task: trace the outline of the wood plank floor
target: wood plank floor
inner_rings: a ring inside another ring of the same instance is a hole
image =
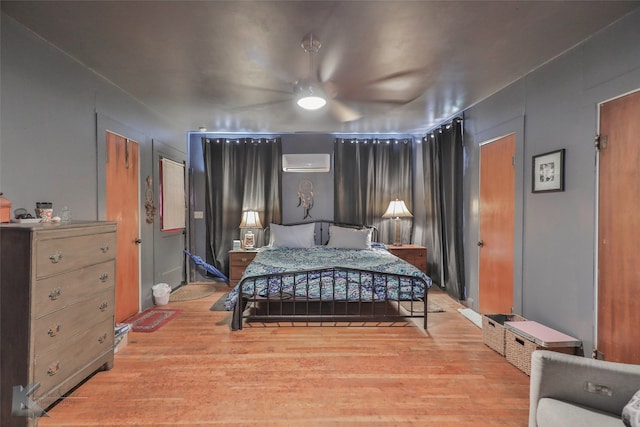
[[[223,290],[200,300],[170,303],[165,308],[181,308],[183,312],[154,333],[129,333],[127,346],[116,354],[114,369],[96,374],[50,410],[38,426],[160,426],[164,425],[217,426],[521,426],[527,426],[529,378],[482,342],[481,330],[457,311],[461,306],[439,290],[430,291],[429,297],[447,311],[429,314],[428,332],[411,322],[380,326],[375,325],[340,327],[266,326],[262,323],[233,333],[228,328],[230,313],[209,311],[210,306],[222,295]]]

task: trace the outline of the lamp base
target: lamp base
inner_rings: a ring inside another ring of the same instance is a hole
[[[255,243],[255,237],[251,230],[249,230],[244,236],[243,243],[244,241],[244,249],[254,249]]]
[[[400,218],[395,218],[395,237],[394,246],[402,246],[401,235],[401,222]]]

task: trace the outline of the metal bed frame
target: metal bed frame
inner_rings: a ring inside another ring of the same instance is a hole
[[[410,317],[423,317],[423,328],[427,330],[427,296],[429,287],[422,278],[414,276],[341,267],[327,267],[327,268],[275,273],[243,278],[238,284],[242,289],[253,288],[253,293],[241,292],[234,307],[231,327],[233,331],[242,329],[243,320],[267,322],[329,322],[400,321]],[[346,284],[347,292],[353,286],[357,286],[357,299],[336,299],[336,277],[347,277],[352,284]],[[333,224],[352,227],[363,227],[352,224],[340,224],[329,221],[314,221],[320,224],[320,238],[316,230],[316,240],[324,243],[323,224]],[[322,298],[309,298],[309,282],[319,284]],[[268,284],[260,296],[256,290],[256,282],[266,280]],[[293,280],[293,292],[283,291],[285,278]],[[373,284],[379,289],[380,282],[384,283],[383,298],[374,295]],[[389,286],[397,286],[398,298],[394,299],[389,298]],[[418,297],[413,289],[418,283],[424,288],[424,297]],[[371,290],[363,290],[362,283],[371,283]],[[424,303],[421,311],[416,305],[418,301]],[[328,240],[328,229],[326,233]]]
[[[398,321],[410,317],[423,317],[423,327],[427,330],[427,298],[428,288],[424,280],[419,277],[347,268],[333,267],[324,269],[261,275],[244,279],[238,284],[244,288],[248,282],[255,289],[257,280],[269,280],[270,286],[266,287],[264,295],[241,293],[234,308],[231,329],[236,330],[242,329],[243,319],[266,322],[289,321],[293,322],[344,321]],[[357,285],[345,285],[358,287],[358,298],[354,300],[336,299],[332,297],[316,299],[309,298],[307,283],[311,274],[320,274],[320,283],[329,278],[330,283],[319,285],[329,287],[329,294],[335,296],[335,278],[342,273],[347,274],[351,279],[356,278]],[[380,299],[373,297],[373,288],[369,291],[363,291],[361,284],[365,281],[376,281],[376,278],[385,280],[384,298]],[[408,296],[400,300],[387,298],[389,284],[394,284],[410,289]],[[304,285],[294,285],[293,292],[282,292],[285,277],[294,279],[295,284],[302,278]],[[414,296],[414,285],[417,281],[424,285],[424,298]],[[416,302],[423,302],[424,310],[417,310]],[[302,296],[295,291],[302,287]],[[276,290],[271,289],[276,280]],[[399,285],[402,280],[410,282]],[[404,301],[408,307],[402,305]]]

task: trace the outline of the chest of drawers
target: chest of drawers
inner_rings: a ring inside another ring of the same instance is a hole
[[[2,380],[0,391],[0,426],[33,426],[38,423],[35,419],[24,416],[12,416],[12,410],[15,405],[12,401],[14,386],[38,386],[29,397],[41,408],[45,409],[94,372],[101,369],[110,369],[113,365],[116,243],[116,224],[111,222],[73,222],[61,224],[13,224],[0,226],[0,340],[0,365]]]

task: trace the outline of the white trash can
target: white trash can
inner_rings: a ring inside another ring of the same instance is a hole
[[[152,286],[152,291],[154,299],[155,305],[159,306],[168,304],[171,291],[171,287],[165,283],[160,283]]]

